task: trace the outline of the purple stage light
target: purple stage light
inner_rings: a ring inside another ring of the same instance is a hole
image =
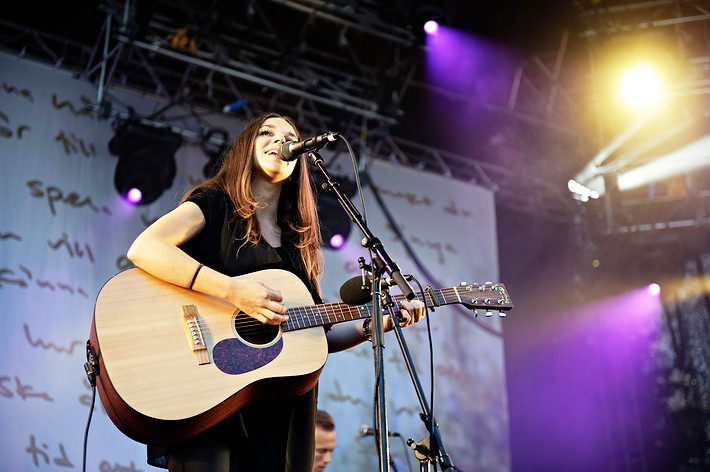
[[[126,195],[128,202],[132,203],[133,204],[137,204],[141,201],[142,197],[142,193],[139,189],[134,187],[129,190]]]
[[[439,25],[437,21],[433,20],[429,20],[424,24],[423,28],[426,33],[430,35],[435,35],[438,33],[439,29]]]
[[[655,283],[652,283],[648,285],[648,293],[653,296],[660,294],[661,288],[659,284]]]
[[[431,84],[456,94],[465,95],[472,104],[480,100],[487,102],[493,97],[504,102],[508,100],[510,92],[509,79],[515,72],[517,65],[512,56],[505,48],[481,37],[453,28],[439,25],[437,35],[427,35],[427,52],[424,65],[427,81]]]
[[[331,247],[338,249],[342,248],[345,242],[344,237],[340,234],[336,234],[331,237],[331,238],[329,242]]]
[[[504,131],[509,129],[508,117],[491,111],[489,103],[507,103],[510,98],[510,78],[515,75],[517,64],[505,47],[490,40],[441,24],[437,35],[426,35],[426,52],[423,65],[426,82],[433,87],[422,94],[417,104],[418,115],[430,119],[421,121],[421,133],[428,138],[441,142],[460,153],[489,153],[492,160],[506,159],[514,152],[504,137]],[[440,93],[435,90],[446,91],[447,99]],[[502,141],[494,141],[500,134]],[[411,126],[419,126],[418,122]]]
[[[589,305],[568,307],[561,311],[551,311],[536,321],[536,335],[517,347],[514,356],[518,360],[507,368],[514,369],[516,379],[511,387],[526,392],[511,404],[512,413],[526,418],[524,429],[546,438],[545,444],[530,442],[520,450],[535,469],[564,470],[590,472],[612,468],[611,458],[623,452],[623,438],[642,436],[644,441],[653,437],[653,425],[662,406],[659,387],[653,374],[653,355],[659,347],[662,329],[662,308],[659,298],[649,296],[648,287],[642,287],[632,292],[601,300]]]

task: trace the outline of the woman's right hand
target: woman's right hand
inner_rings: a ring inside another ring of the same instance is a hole
[[[192,286],[194,290],[224,299],[233,304],[246,314],[263,323],[277,325],[289,318],[283,315],[287,310],[286,306],[282,304],[283,298],[280,291],[272,289],[260,282],[229,277],[219,273],[206,266],[202,268],[192,282],[198,262],[187,255],[180,246],[191,239],[203,229],[206,223],[202,211],[194,202],[185,202],[159,219],[147,228],[137,237],[128,252],[129,259],[142,269],[163,280],[186,288]]]
[[[227,300],[239,309],[246,314],[263,323],[273,325],[277,325],[287,320],[288,316],[284,315],[288,308],[282,303],[283,297],[280,290],[272,289],[262,283],[257,281],[233,279]]]

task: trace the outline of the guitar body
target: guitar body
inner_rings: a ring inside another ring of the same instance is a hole
[[[106,283],[97,297],[89,342],[96,353],[98,368],[96,383],[102,403],[113,423],[127,436],[144,444],[169,445],[184,442],[218,423],[245,406],[260,400],[271,400],[305,393],[315,386],[327,359],[327,342],[323,326],[372,317],[370,305],[350,306],[342,302],[314,305],[309,291],[296,275],[282,270],[265,270],[238,277],[262,282],[281,291],[290,318],[278,326],[265,325],[238,311],[227,302],[164,282],[135,267],[120,273]],[[430,309],[451,304],[461,304],[470,309],[486,308],[486,316],[514,308],[504,285],[488,282],[434,290],[427,286],[424,301]]]
[[[206,430],[245,406],[258,400],[284,397],[305,393],[315,386],[327,358],[327,342],[322,326],[285,332],[273,326],[273,338],[255,340],[241,335],[239,324],[261,324],[235,311],[233,306],[227,302],[164,282],[135,267],[121,272],[106,283],[97,297],[89,342],[97,352],[99,370],[96,381],[100,397],[110,419],[128,437],[145,444],[168,445],[184,441]],[[267,270],[238,277],[257,280],[281,291],[288,308],[313,305],[310,293],[297,276],[284,270]],[[190,333],[183,318],[185,307],[192,307],[197,319],[203,348],[201,353],[193,352]]]

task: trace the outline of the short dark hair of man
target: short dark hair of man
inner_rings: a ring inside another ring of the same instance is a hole
[[[334,431],[335,427],[334,421],[331,415],[325,411],[321,410],[317,410],[317,417],[316,426],[321,428],[327,431]]]

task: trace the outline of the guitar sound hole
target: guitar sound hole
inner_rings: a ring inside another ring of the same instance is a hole
[[[279,335],[279,326],[264,324],[243,313],[239,313],[234,319],[234,328],[238,335],[244,340],[249,343],[257,345],[263,345],[268,344],[274,340]]]

